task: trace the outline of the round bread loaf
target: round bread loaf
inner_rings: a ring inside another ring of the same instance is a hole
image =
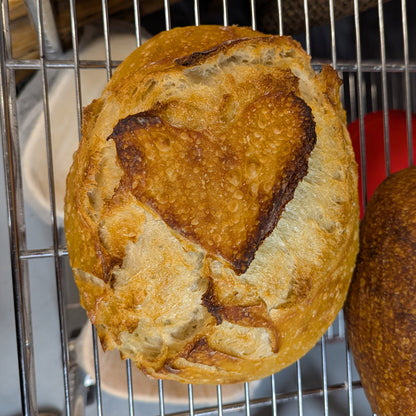
[[[326,331],[343,305],[357,255],[359,214],[356,165],[339,96],[340,81],[335,71],[326,65],[318,74],[311,68],[309,56],[289,37],[267,36],[247,28],[210,26],[181,27],[157,35],[138,48],[119,66],[101,96],[84,109],[81,141],[68,176],[65,204],[65,224],[68,252],[82,303],[96,329],[105,350],[119,349],[123,358],[129,358],[146,373],[154,377],[193,383],[231,383],[263,378],[291,364],[309,351]]]
[[[403,416],[416,414],[416,225],[416,165],[397,171],[384,179],[374,192],[368,204],[361,224],[360,241],[360,249],[357,259],[356,267],[345,305],[345,314],[348,339],[354,359],[365,393],[373,412],[379,416]]]

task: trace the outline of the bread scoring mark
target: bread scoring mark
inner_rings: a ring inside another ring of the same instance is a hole
[[[94,242],[95,252],[96,256],[100,259],[101,269],[101,273],[98,273],[106,283],[110,282],[111,285],[112,272],[115,266],[121,265],[122,261],[121,259],[111,255],[105,247],[100,242],[99,238]]]
[[[226,50],[231,45],[240,43],[243,41],[248,41],[253,39],[251,38],[241,38],[239,39],[234,39],[228,40],[212,48],[203,51],[199,51],[191,53],[190,55],[175,59],[175,64],[186,67],[195,66],[193,65],[199,64],[204,61],[211,56],[217,54],[218,52]]]
[[[176,65],[185,67],[189,67],[201,64],[205,62],[209,57],[223,53],[230,54],[230,51],[233,51],[234,47],[237,47],[241,50],[247,43],[247,47],[253,46],[253,44],[257,46],[262,43],[267,44],[273,44],[275,40],[273,36],[269,36],[267,37],[257,37],[255,38],[247,37],[236,39],[231,39],[224,42],[212,48],[202,51],[197,51],[190,54],[190,55],[178,58],[174,61]],[[264,63],[270,62],[270,60],[265,59]],[[233,56],[230,58],[233,59]]]
[[[135,145],[134,141],[135,131],[140,128],[147,129],[162,125],[162,121],[158,117],[153,115],[150,113],[142,113],[140,116],[136,115],[132,115],[120,120],[114,128],[111,136],[107,139],[119,137],[124,137],[126,140],[115,140],[118,158],[124,170],[130,172],[130,176],[135,176],[144,175],[146,171],[143,171],[146,156],[139,147]]]
[[[238,361],[239,358],[231,356],[227,354],[217,351],[210,347],[208,341],[206,337],[198,338],[194,343],[189,346],[188,350],[185,350],[182,357],[191,362],[198,363],[198,362],[210,365],[221,365],[221,362],[229,363],[231,359],[231,361]]]
[[[304,101],[291,91],[271,93],[260,97],[246,107],[240,116],[229,127],[227,131],[220,133],[213,128],[199,131],[172,125],[164,119],[164,106],[159,106],[151,111],[135,114],[119,121],[109,138],[115,141],[118,161],[124,172],[120,186],[125,192],[130,192],[141,202],[152,208],[170,227],[185,237],[198,244],[209,253],[221,257],[230,263],[236,273],[240,274],[247,270],[260,244],[273,231],[285,206],[293,197],[297,184],[307,172],[308,158],[316,142],[315,125],[311,111]]]
[[[287,203],[292,199],[297,186],[300,180],[307,175],[308,167],[308,158],[316,143],[315,123],[312,120],[312,114],[310,108],[304,104],[303,100],[297,96],[293,96],[293,100],[298,102],[298,106],[301,110],[299,116],[301,120],[311,120],[303,124],[304,134],[309,140],[304,141],[304,146],[301,153],[297,157],[293,159],[290,168],[286,170],[285,175],[282,179],[281,187],[274,186],[273,191],[274,196],[272,206],[270,210],[261,210],[260,219],[261,227],[265,236],[269,235],[275,227]]]
[[[215,288],[211,278],[209,278],[208,288],[202,297],[202,305],[207,308],[208,312],[215,318],[218,325],[220,325],[224,320],[234,324],[249,327],[257,327],[267,329],[270,335],[272,352],[277,353],[279,349],[279,335],[268,312],[266,304],[261,300],[257,303],[250,305],[227,304],[220,302],[215,292]]]
[[[204,337],[196,337],[192,342],[188,344],[180,354],[166,361],[161,372],[180,374],[181,372],[181,366],[175,363],[179,359],[184,359],[189,362],[197,364],[199,363],[204,365],[211,366],[225,370],[231,368],[241,361],[241,358],[233,356],[223,352],[213,349],[209,344],[207,337],[203,336]]]

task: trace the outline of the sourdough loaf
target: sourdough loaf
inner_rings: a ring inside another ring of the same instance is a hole
[[[82,303],[106,350],[119,349],[123,358],[131,358],[138,367],[153,377],[196,383],[227,383],[259,379],[291,364],[313,347],[335,318],[344,301],[354,265],[358,244],[357,171],[339,96],[340,79],[328,65],[316,74],[310,64],[310,57],[289,37],[269,36],[241,27],[200,26],[179,28],[158,34],[140,47],[120,65],[100,97],[84,109],[81,141],[68,176],[65,206],[65,229],[69,256]]]
[[[354,360],[361,379],[364,390],[374,413],[380,416],[403,416],[416,414],[416,216],[416,165],[396,172],[383,180],[370,199],[361,223],[360,246],[356,267],[345,306],[346,325],[348,338]]]

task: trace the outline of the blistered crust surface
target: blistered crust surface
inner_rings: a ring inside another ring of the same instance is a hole
[[[142,203],[150,207],[173,229],[202,247],[207,253],[220,256],[230,263],[238,274],[244,272],[251,262],[258,247],[274,228],[286,204],[292,197],[298,183],[307,172],[307,160],[316,140],[311,111],[304,101],[293,94],[279,91],[262,96],[246,107],[239,118],[225,128],[219,129],[211,125],[203,131],[177,127],[164,120],[162,111],[135,114],[119,121],[110,137],[116,143],[117,160],[125,171],[118,191],[131,193]]]
[[[358,244],[358,213],[356,168],[338,92],[340,83],[335,71],[325,66],[318,75],[310,68],[309,58],[291,38],[262,35],[245,28],[198,27],[182,28],[160,34],[138,49],[119,67],[101,97],[85,109],[82,140],[67,180],[65,224],[68,250],[82,302],[106,349],[118,349],[151,376],[201,383],[224,383],[261,378],[294,362],[314,345],[341,309],[353,268]],[[160,52],[162,45],[173,45],[167,55]]]

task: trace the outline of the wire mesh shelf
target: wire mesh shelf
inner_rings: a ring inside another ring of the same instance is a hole
[[[128,362],[124,362],[122,388],[108,387],[111,382],[104,373],[104,364],[94,329],[88,329],[88,338],[91,345],[92,372],[87,372],[79,363],[79,339],[86,326],[86,316],[80,305],[68,262],[62,224],[60,183],[65,176],[59,162],[62,130],[71,128],[76,142],[79,138],[82,109],[91,97],[90,84],[92,78],[99,77],[103,86],[126,54],[157,32],[177,26],[211,23],[227,25],[238,24],[269,32],[294,36],[312,56],[312,64],[318,71],[322,64],[332,64],[343,80],[341,91],[349,125],[355,124],[360,134],[361,195],[364,207],[371,192],[369,160],[375,155],[366,155],[365,116],[376,113],[381,124],[384,176],[397,169],[391,153],[390,112],[399,111],[402,118],[407,144],[406,165],[413,165],[415,154],[413,134],[416,85],[416,24],[416,3],[407,0],[373,1],[298,0],[256,1],[213,0],[114,1],[88,2],[88,7],[74,0],[29,0],[22,2],[18,18],[25,14],[33,31],[30,40],[36,49],[33,55],[19,55],[14,31],[16,20],[16,1],[1,0],[0,31],[0,96],[2,155],[0,173],[0,240],[1,247],[0,296],[0,415],[24,414],[109,415],[119,414],[152,415],[372,415],[371,410],[362,390],[345,337],[345,330],[342,312],[316,347],[294,365],[264,380],[237,386],[230,394],[224,386],[216,386],[207,396],[195,386],[183,386],[172,394],[165,382],[155,381],[151,397],[140,391],[148,389],[135,381],[136,369]],[[42,195],[33,195],[32,178],[43,181]],[[29,145],[34,131],[38,131],[42,141]],[[98,40],[96,49],[92,50],[89,44]],[[32,159],[37,161],[30,171],[28,165]]]

